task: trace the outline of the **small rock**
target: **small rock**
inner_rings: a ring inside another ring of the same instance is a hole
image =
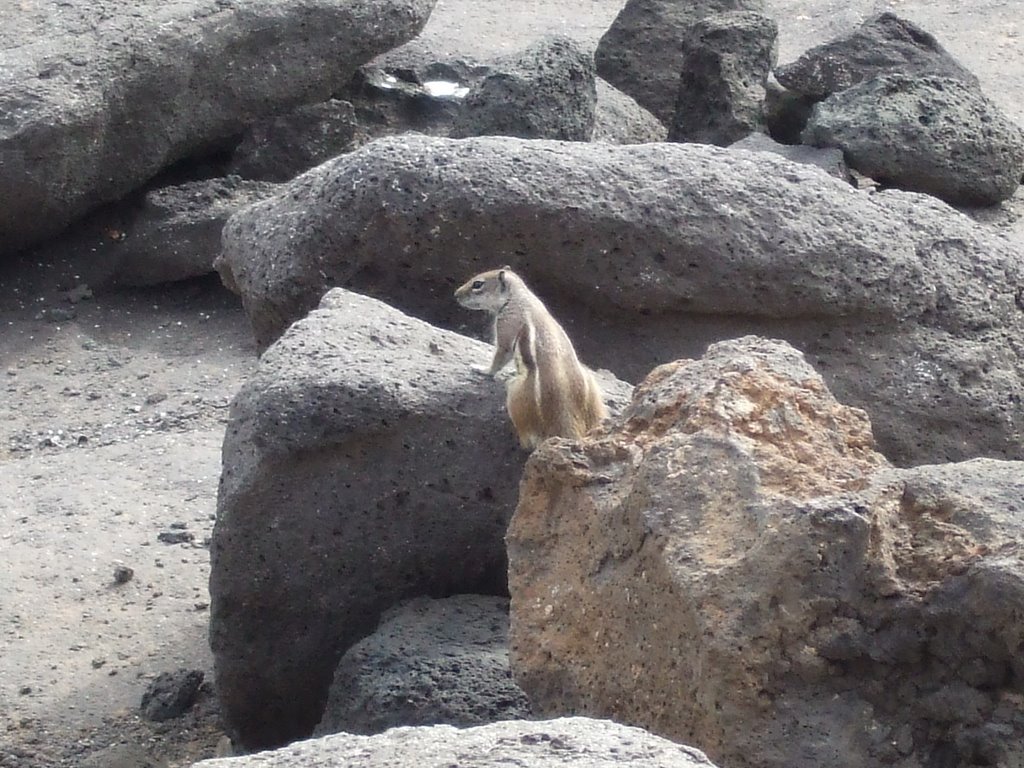
[[[41,311],[34,318],[38,320],[46,320],[52,322],[68,322],[72,320],[76,317],[76,313],[74,309],[58,308],[48,308]]]
[[[157,393],[153,393],[146,396],[145,401],[145,405],[153,405],[162,402],[168,398],[166,393],[159,392]]]
[[[151,757],[141,745],[127,744],[113,744],[83,756],[79,764],[81,768],[159,768],[166,764],[161,760]]]
[[[194,705],[205,674],[200,670],[179,669],[173,672],[162,673],[152,682],[143,695],[141,703],[142,713],[147,719],[158,722],[178,717],[188,711]]]
[[[194,541],[194,535],[187,531],[176,530],[174,531],[167,531],[159,533],[157,537],[160,542],[168,544],[182,544]]]
[[[120,585],[129,582],[134,576],[134,571],[132,568],[122,565],[115,566],[113,575],[114,583]]]
[[[93,294],[91,288],[87,285],[83,283],[78,285],[64,293],[65,298],[72,304],[76,304],[83,300],[92,298]]]
[[[32,687],[27,685],[19,688],[19,695],[30,695],[33,691]]]
[[[230,757],[234,756],[234,748],[230,737],[225,735],[220,738],[215,749],[215,756],[219,758],[226,757]]]

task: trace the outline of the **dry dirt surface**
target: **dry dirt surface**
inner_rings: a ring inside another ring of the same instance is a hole
[[[206,688],[190,714],[159,724],[142,719],[138,705],[149,682],[161,672],[184,668],[212,672],[206,641],[208,554],[227,405],[256,360],[240,304],[212,278],[145,291],[89,290],[88,254],[68,253],[59,264],[39,264],[23,258],[0,264],[0,751],[0,768],[178,766],[212,754],[222,736],[215,700]],[[984,0],[975,3],[772,0],[769,4],[781,28],[781,62],[792,60],[805,48],[852,28],[870,13],[892,10],[921,24],[979,76],[987,93],[1017,122],[1024,123],[1024,0]],[[513,50],[548,32],[566,33],[593,47],[619,10],[620,2],[441,0],[417,46],[438,53],[484,58]],[[119,565],[134,573],[124,584],[114,580]]]

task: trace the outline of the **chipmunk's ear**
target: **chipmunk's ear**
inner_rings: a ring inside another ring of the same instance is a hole
[[[511,271],[511,268],[507,265],[500,269],[498,275],[499,283],[502,289],[505,289],[507,286],[506,275],[506,271]]]

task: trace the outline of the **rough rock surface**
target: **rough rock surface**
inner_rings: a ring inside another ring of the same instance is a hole
[[[563,36],[554,36],[534,43],[521,53],[495,63],[492,72],[471,87],[453,127],[452,136],[457,137],[492,135],[513,136],[525,139],[551,139],[571,141],[589,141],[593,132],[597,99],[593,58],[571,39]]]
[[[841,148],[850,166],[886,185],[931,194],[956,205],[990,205],[1012,197],[1024,174],[1024,129],[1012,122],[976,87],[950,77],[900,74],[881,75],[835,94],[816,105],[803,135],[803,143]]]
[[[151,683],[142,697],[141,708],[143,715],[148,719],[154,721],[162,721],[181,716],[191,708],[197,699],[204,677],[204,672],[200,670],[179,669],[174,672],[166,672],[161,674]]]
[[[912,77],[930,75],[956,78],[973,87],[978,88],[978,79],[944,49],[935,37],[917,25],[890,12],[885,12],[867,20],[851,34],[810,49],[793,62],[776,67],[775,74],[780,83],[794,92],[819,100],[881,74],[899,72]]]
[[[409,597],[505,593],[504,533],[515,503],[524,455],[504,412],[504,386],[470,369],[491,359],[491,346],[431,326],[369,298],[337,289],[326,294],[319,309],[295,325],[261,357],[259,369],[233,400],[223,451],[223,466],[211,552],[211,645],[215,658],[216,685],[228,731],[245,748],[268,747],[308,735],[319,721],[335,667],[346,649],[373,630],[383,610]],[[628,386],[604,382],[613,404],[627,398]]]
[[[667,137],[667,127],[646,109],[641,106],[631,97],[610,84],[599,76],[596,80],[596,91],[597,99],[594,126],[591,140],[595,142],[614,144],[633,144],[663,142]]]
[[[592,78],[596,86],[596,94],[591,141],[613,144],[632,144],[665,141],[667,128],[631,97],[601,78],[592,76],[592,57],[586,54],[584,66],[579,69],[588,83]],[[454,57],[449,53],[409,44],[379,58],[374,62],[390,72],[401,73],[419,83],[449,83],[467,89],[506,67],[517,58],[506,56],[495,59],[478,60],[471,57]],[[406,130],[438,136],[450,136],[460,107],[460,98],[448,99],[449,104],[455,103],[447,123],[434,102],[425,103],[422,98],[404,106],[391,122],[390,130],[381,130],[367,120],[367,99],[356,93],[352,98],[361,110],[360,116],[364,133],[374,138],[403,132],[395,125],[404,125]],[[563,84],[562,88],[578,95],[579,87]]]
[[[357,288],[444,327],[463,327],[466,314],[451,301],[451,290],[476,271],[509,262],[560,317],[586,361],[635,381],[662,361],[699,354],[708,342],[755,331],[786,337],[810,355],[840,397],[870,411],[885,453],[899,463],[938,462],[978,456],[1020,458],[1024,427],[1023,266],[1010,244],[931,197],[895,191],[869,196],[818,170],[765,153],[746,153],[693,144],[614,146],[491,138],[459,141],[404,137],[374,143],[301,176],[274,198],[239,212],[228,223],[218,270],[242,295],[260,347],[266,345],[311,308],[331,285]]]
[[[141,206],[116,239],[107,237],[108,252],[116,266],[114,281],[121,285],[149,286],[212,273],[214,262],[220,252],[221,234],[225,221],[238,209],[270,196],[276,190],[273,184],[244,181],[235,176],[230,176],[158,188],[146,193]]]
[[[232,154],[230,171],[244,178],[281,182],[289,180],[306,170],[354,148],[360,140],[357,118],[352,103],[332,98],[324,103],[301,106],[288,113],[259,121],[249,126],[242,141]]]
[[[754,133],[729,145],[729,149],[750,151],[767,152],[780,155],[794,162],[815,166],[835,177],[846,181],[850,181],[850,171],[845,162],[842,151],[834,148],[820,148],[803,145],[791,145],[778,143],[764,133]]]
[[[374,138],[412,132],[435,136],[448,136],[461,110],[461,96],[433,93],[424,85],[432,80],[447,80],[465,89],[461,77],[449,72],[440,77],[422,76],[415,69],[399,67],[384,69],[369,65],[359,70],[344,95],[354,105],[359,126],[359,145]],[[466,79],[473,82],[484,74],[474,71],[474,77]],[[437,67],[443,71],[447,67]]]
[[[530,719],[531,711],[526,695],[512,682],[508,659],[508,600],[499,596],[459,595],[442,600],[418,598],[389,609],[374,632],[345,652],[335,673],[323,718],[313,734],[318,736],[341,732],[373,735],[392,727],[444,724],[465,727],[505,720]]]
[[[597,73],[608,82],[634,98],[667,126],[672,124],[679,87],[679,80],[684,64],[684,55],[680,42],[685,32],[692,24],[709,15],[730,11],[747,10],[763,13],[765,9],[762,0],[703,0],[681,3],[676,0],[628,0],[598,44],[595,54]]]
[[[682,41],[683,61],[674,113],[669,133],[670,141],[693,141],[726,146],[751,133],[765,130],[764,108],[766,79],[777,59],[778,26],[771,18],[748,10],[710,15],[687,29]]]
[[[681,360],[658,368],[637,388],[632,404],[604,437],[572,445],[550,441],[528,460],[518,506],[508,532],[513,673],[542,715],[569,711],[614,718],[701,748],[721,764],[742,767],[1017,765],[1024,757],[1024,708],[1020,695],[1024,571],[1020,543],[1024,528],[1024,463],[986,461],[894,471],[874,448],[866,414],[838,403],[800,354],[784,343],[747,337],[711,346],[702,360]]]
[[[117,0],[71,0],[61,3],[3,3],[0,12],[0,49],[5,66],[0,71],[0,198],[0,254],[17,250],[55,234],[86,211],[121,197],[175,161],[207,150],[215,143],[240,132],[247,122],[285,107],[322,100],[347,82],[356,68],[378,54],[414,36],[427,21],[433,0],[314,0],[298,3],[263,0],[140,0],[128,14]]]
[[[368,298],[336,290],[325,297],[320,309],[296,325],[262,357],[258,372],[235,397],[225,440],[222,478],[211,555],[211,641],[216,663],[216,683],[229,730],[245,747],[267,747],[309,734],[319,719],[333,671],[344,650],[374,628],[383,609],[417,594],[504,593],[502,536],[514,503],[522,457],[508,428],[497,386],[470,370],[470,365],[488,359],[488,346],[425,325]],[[395,468],[382,476],[379,467]]]
[[[81,281],[93,289],[114,284],[122,286],[151,286],[210,274],[221,249],[221,234],[225,221],[237,210],[272,195],[276,188],[274,184],[243,180],[235,175],[158,186],[100,210],[67,230],[64,234],[34,250],[33,257],[47,263],[58,261],[68,251],[89,253],[80,270]]]
[[[450,768],[455,765],[476,768],[505,768],[516,765],[534,768],[617,768],[628,765],[656,768],[715,768],[700,750],[670,742],[639,729],[601,720],[572,717],[541,721],[509,721],[463,729],[447,726],[396,728],[375,736],[363,736],[343,733],[291,745],[277,751],[223,760],[196,762],[196,768],[318,768],[325,766],[345,766],[349,768],[403,768],[414,765],[420,768]]]

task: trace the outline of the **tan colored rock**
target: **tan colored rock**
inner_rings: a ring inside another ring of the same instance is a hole
[[[656,369],[635,391],[632,404],[604,437],[581,442],[549,441],[529,459],[508,536],[512,658],[514,676],[542,715],[571,712],[617,719],[694,746],[728,766],[924,766],[941,757],[952,765],[1021,758],[1022,704],[1015,688],[1017,648],[1024,642],[1024,575],[1018,545],[1024,525],[1024,464],[988,461],[897,471],[876,451],[866,414],[837,402],[799,352],[781,342],[750,337],[712,345],[701,360],[680,360]]]

